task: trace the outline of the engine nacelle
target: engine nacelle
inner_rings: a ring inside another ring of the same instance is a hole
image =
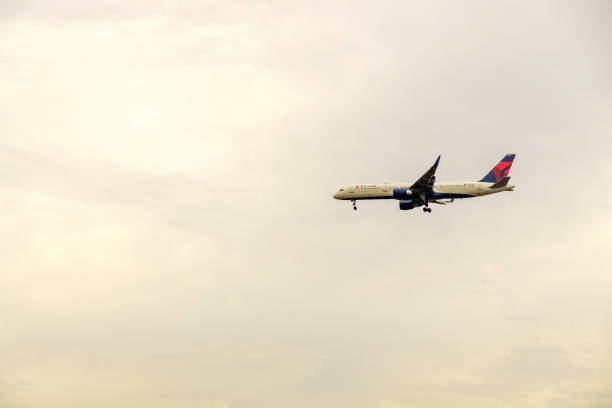
[[[410,210],[414,208],[415,207],[414,202],[413,200],[403,200],[399,202],[399,206],[400,210]]]
[[[412,196],[412,192],[410,189],[406,188],[394,188],[393,191],[393,198],[396,199],[407,199],[411,197]]]

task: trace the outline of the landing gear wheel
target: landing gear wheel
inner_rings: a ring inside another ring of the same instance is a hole
[[[352,206],[353,204],[353,209],[356,210],[357,210],[356,200],[351,200]]]
[[[428,208],[427,207],[423,207],[422,211],[423,209],[423,212],[428,212]]]
[[[352,208],[355,210],[357,210],[357,207],[355,206]]]

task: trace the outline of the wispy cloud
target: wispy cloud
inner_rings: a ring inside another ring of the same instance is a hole
[[[0,405],[20,406],[273,407],[573,407],[610,406],[611,281],[606,268],[612,229],[609,156],[612,96],[608,17],[603,3],[500,2],[438,3],[298,2],[76,1],[3,2],[0,122],[0,259],[0,306],[6,313],[1,329]],[[518,188],[512,193],[455,203],[427,217],[398,211],[395,203],[364,203],[357,213],[330,198],[337,186],[354,182],[411,181],[441,152],[440,179],[477,179],[508,151],[518,154],[512,177]]]

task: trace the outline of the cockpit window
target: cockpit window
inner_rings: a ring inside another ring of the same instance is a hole
[[[343,187],[342,189],[338,190],[340,191],[344,191]]]

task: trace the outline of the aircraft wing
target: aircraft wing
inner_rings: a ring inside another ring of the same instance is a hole
[[[430,200],[427,202],[441,205],[446,205],[452,201],[448,200],[450,201],[433,200]]]
[[[430,200],[427,202],[441,205],[445,205],[453,203],[456,200],[453,198],[449,199],[439,200]]]
[[[422,175],[420,179],[413,184],[410,188],[411,191],[419,195],[433,195],[433,187],[435,180],[435,174],[440,159],[439,155],[433,166],[426,172]]]

